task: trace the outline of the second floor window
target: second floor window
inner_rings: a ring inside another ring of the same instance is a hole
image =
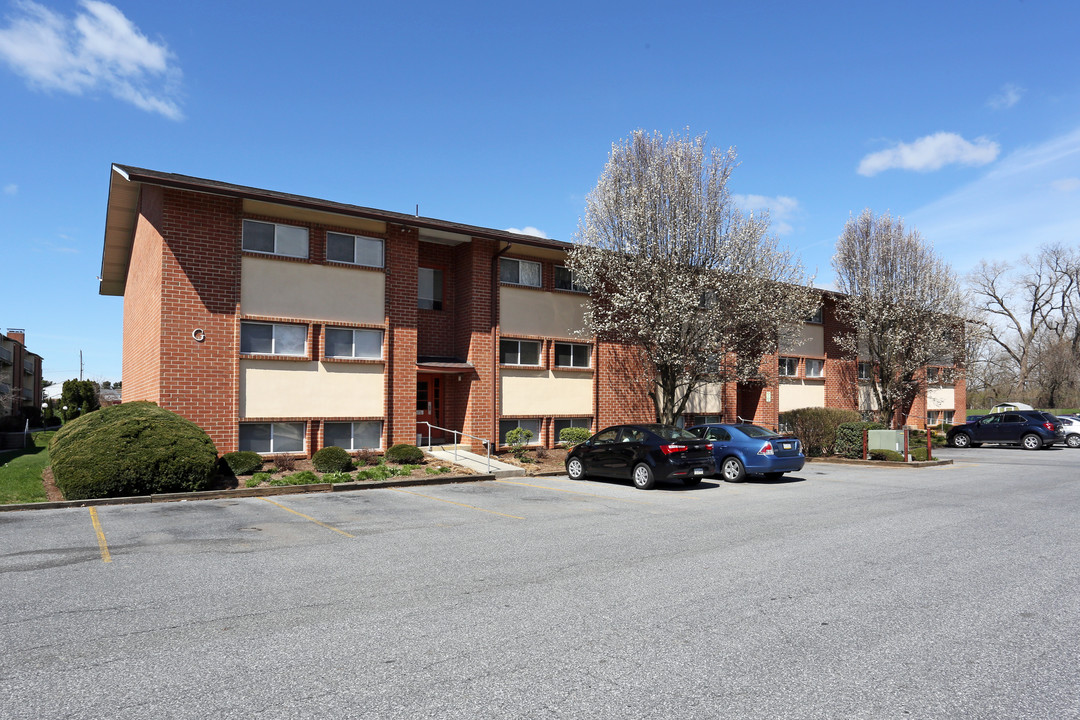
[[[576,273],[569,269],[563,266],[555,266],[554,271],[554,279],[556,289],[569,290],[579,292],[587,292],[586,288],[577,282]]]
[[[806,377],[811,378],[819,378],[823,377],[824,371],[824,361],[816,359],[806,359]]]
[[[784,377],[795,377],[797,374],[797,370],[798,362],[796,358],[786,357],[781,357],[778,364],[779,372],[779,376]]]
[[[500,363],[507,365],[517,365],[540,366],[540,343],[536,341],[516,340],[504,340],[500,340]]]
[[[541,287],[541,263],[507,258],[500,258],[500,281],[503,282],[534,287]]]
[[[590,368],[590,346],[585,344],[569,343],[562,343],[556,342],[554,346],[555,352],[555,367],[562,367],[585,368]]]
[[[418,308],[423,309],[441,310],[443,306],[443,274],[442,270],[427,268],[418,268]]]
[[[376,238],[365,237],[332,232],[326,232],[326,256],[328,261],[340,262],[372,267],[383,267],[383,240]]]
[[[872,379],[872,365],[868,362],[858,362],[858,380],[868,381]]]
[[[241,322],[241,353],[254,354],[305,356],[306,350],[307,326],[277,323]]]
[[[282,255],[291,257],[308,258],[308,229],[303,227],[256,221],[252,220],[243,220],[242,237],[242,248],[246,251]]]
[[[325,332],[325,357],[341,358],[380,359],[382,355],[382,331],[373,329],[327,328]]]

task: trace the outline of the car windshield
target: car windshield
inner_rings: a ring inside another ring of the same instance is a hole
[[[649,431],[665,440],[681,440],[698,439],[698,436],[683,429],[674,426],[660,425],[651,425],[646,427]]]
[[[764,438],[777,437],[779,434],[767,429],[759,426],[746,424],[748,425],[737,425],[735,428],[749,437],[754,438]]]

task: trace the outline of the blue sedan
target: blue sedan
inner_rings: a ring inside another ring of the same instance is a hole
[[[784,473],[801,471],[806,460],[801,443],[795,436],[779,434],[765,428],[751,424],[710,424],[688,428],[689,432],[713,442],[713,453],[719,475],[727,482],[738,482],[743,480],[747,474],[761,474],[770,480],[779,479]]]

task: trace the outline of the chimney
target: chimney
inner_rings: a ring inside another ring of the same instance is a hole
[[[25,330],[16,328],[8,328],[7,332],[7,336],[11,339],[25,346]]]

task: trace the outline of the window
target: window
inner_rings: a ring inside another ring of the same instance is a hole
[[[719,424],[724,422],[721,415],[695,415],[693,425]]]
[[[324,424],[324,446],[336,446],[350,451],[370,449],[377,449],[381,447],[382,421],[359,421],[357,422],[328,422]]]
[[[537,287],[541,287],[541,263],[507,258],[500,258],[500,281],[508,283]]]
[[[278,423],[244,423],[239,426],[239,450],[244,451],[251,451],[265,454],[270,453],[298,453],[304,451],[304,432],[305,424],[301,422],[280,422]]]
[[[819,324],[823,324],[823,307],[818,307],[814,312],[805,319],[806,323]]]
[[[306,355],[307,326],[271,323],[241,322],[241,353],[256,354],[299,356]]]
[[[591,429],[591,419],[587,418],[555,418],[553,425],[554,438],[556,442],[561,439],[560,434],[563,429],[574,427],[577,428],[583,428],[587,430]]]
[[[443,274],[442,270],[427,268],[418,268],[418,308],[423,309],[441,310],[443,294]]]
[[[328,327],[325,332],[325,344],[324,353],[325,357],[376,359],[382,359],[382,331],[373,329],[358,329],[332,328]]]
[[[382,239],[351,235],[332,232],[326,232],[326,260],[380,268],[384,266]]]
[[[858,362],[858,380],[868,381],[872,379],[872,365],[868,362]]]
[[[819,378],[823,377],[824,365],[824,361],[817,359],[805,359],[805,365],[806,377],[811,378]]]
[[[782,357],[779,360],[779,376],[784,377],[793,377],[797,375],[797,369],[798,361],[796,358]]]
[[[517,365],[540,366],[540,342],[536,341],[514,340],[500,340],[500,363],[507,365]]]
[[[293,257],[308,258],[308,228],[249,220],[243,220],[242,237],[242,248],[247,251],[283,255]]]
[[[532,436],[527,444],[539,444],[540,440],[540,419],[505,419],[500,421],[499,426],[500,441],[502,445],[507,445],[506,435],[512,430],[518,427],[532,432]]]
[[[585,344],[565,343],[556,342],[554,346],[555,348],[555,367],[562,367],[585,368],[590,368],[590,360],[591,350],[590,346]]]
[[[561,266],[555,266],[554,273],[555,286],[557,289],[568,290],[579,292],[587,292],[586,288],[577,282],[576,277],[576,273],[568,268]]]

